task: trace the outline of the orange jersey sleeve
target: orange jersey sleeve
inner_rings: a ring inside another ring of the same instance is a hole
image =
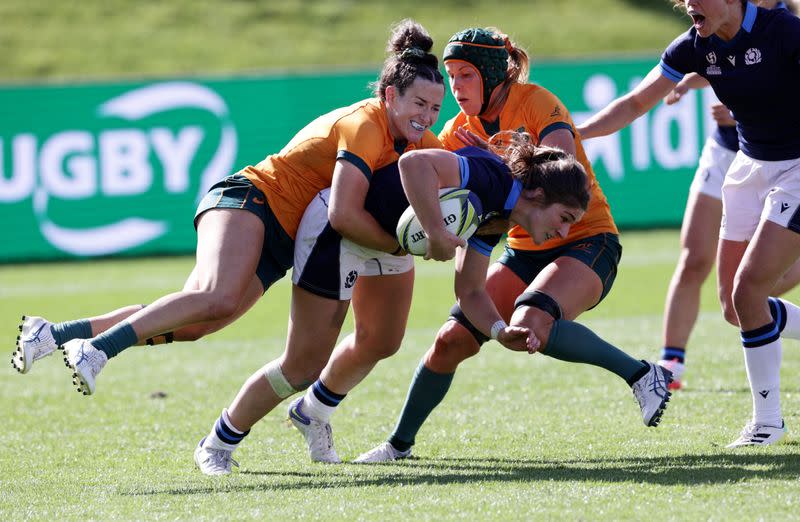
[[[441,144],[430,131],[425,133],[419,144],[406,144],[400,152],[390,132],[384,103],[378,99],[367,99],[347,107],[335,110],[319,117],[301,129],[279,153],[269,156],[255,166],[248,166],[240,172],[265,194],[271,209],[281,225],[290,237],[294,238],[301,218],[308,204],[318,192],[331,186],[334,168],[337,160],[348,161],[361,170],[369,180],[374,171],[397,160],[402,152],[415,148],[433,147],[440,148]]]

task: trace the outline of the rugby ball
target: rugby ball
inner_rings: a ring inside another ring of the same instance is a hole
[[[469,239],[475,232],[479,224],[482,212],[482,206],[477,196],[467,189],[451,188],[439,189],[439,199],[445,226],[449,231],[465,240]],[[396,233],[399,244],[410,254],[420,256],[424,255],[427,250],[427,238],[413,208],[409,206],[402,214],[397,224]]]

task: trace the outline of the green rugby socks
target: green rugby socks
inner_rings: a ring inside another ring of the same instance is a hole
[[[422,361],[416,371],[412,380],[404,406],[394,431],[389,440],[393,447],[399,451],[407,451],[415,443],[415,437],[422,425],[430,414],[446,395],[453,379],[454,373],[443,374],[434,372],[425,367]]]
[[[73,339],[88,339],[92,337],[92,330],[90,321],[85,318],[80,320],[68,321],[52,324],[51,331],[54,338],[57,344],[61,345]]]
[[[645,363],[630,356],[602,339],[586,327],[576,322],[561,319],[554,321],[546,347],[542,353],[547,356],[569,362],[583,363],[601,367],[616,374],[631,385],[648,371],[649,366]]]
[[[137,335],[131,325],[126,321],[119,323],[105,332],[90,340],[92,346],[104,352],[108,358],[112,358],[122,351],[138,343],[138,339]]]

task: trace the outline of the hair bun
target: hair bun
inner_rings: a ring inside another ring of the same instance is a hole
[[[427,53],[422,49],[416,46],[412,46],[405,49],[398,55],[401,60],[418,59],[424,59]]]

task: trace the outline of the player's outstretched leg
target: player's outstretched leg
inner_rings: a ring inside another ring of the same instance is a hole
[[[88,340],[78,339],[74,339],[64,344],[64,361],[67,367],[73,371],[73,383],[76,387],[78,392],[87,395],[92,395],[95,390],[96,378],[107,362],[108,358],[104,352],[94,347]]]
[[[640,407],[644,424],[649,427],[656,427],[660,421],[671,395],[668,389],[669,385],[672,380],[672,375],[670,371],[657,364],[641,361],[650,366],[647,373],[636,381],[632,386],[632,391]]]
[[[22,316],[22,322],[19,326],[20,335],[17,337],[15,350],[12,355],[12,366],[19,372],[24,374],[30,371],[34,362],[52,354],[59,346],[53,336],[51,329],[52,323],[40,317],[34,317]]]
[[[304,397],[300,397],[290,403],[288,410],[288,415],[291,422],[303,435],[307,444],[311,460],[315,462],[330,463],[340,463],[341,461],[335,449],[333,439],[331,426],[327,420],[321,420],[304,411]]]

